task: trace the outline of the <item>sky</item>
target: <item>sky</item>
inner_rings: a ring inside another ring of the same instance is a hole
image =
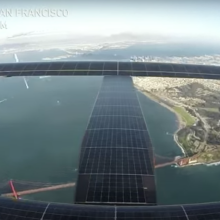
[[[59,1],[55,0],[51,1],[45,0],[18,0],[4,1],[4,7],[0,6],[0,37],[4,37],[19,33],[33,31],[55,31],[60,32],[65,31],[69,31],[75,34],[92,35],[109,35],[123,33],[125,32],[135,34],[154,34],[164,36],[185,36],[191,38],[220,39],[220,15],[219,11],[220,5],[220,1],[216,0],[131,0],[65,0]],[[41,10],[40,14],[33,18],[33,13],[37,10]],[[54,10],[54,17],[46,11],[42,11],[44,9],[49,11]]]

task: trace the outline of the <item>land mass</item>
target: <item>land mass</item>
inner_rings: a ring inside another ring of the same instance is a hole
[[[184,156],[177,161],[177,165],[184,166],[199,164],[207,164],[218,163],[220,160],[220,82],[217,80],[195,79],[146,77],[133,77],[133,81],[136,88],[155,101],[166,107],[177,115],[179,127],[174,135],[174,139],[183,152]]]

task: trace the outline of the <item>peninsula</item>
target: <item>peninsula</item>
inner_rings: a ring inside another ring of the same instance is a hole
[[[162,105],[175,113],[178,119],[179,127],[174,135],[174,139],[183,152],[184,156],[177,161],[178,166],[185,166],[199,164],[208,164],[206,165],[217,164],[220,162],[220,81],[216,80],[198,79],[170,78],[150,77],[133,77],[133,81],[136,88],[148,97]]]

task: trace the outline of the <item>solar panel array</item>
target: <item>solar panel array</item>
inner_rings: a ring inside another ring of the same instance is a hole
[[[156,205],[156,200],[155,183],[154,179],[153,154],[152,147],[147,129],[136,92],[131,78],[124,76],[105,76],[94,106],[81,147],[81,152],[79,168],[79,174],[76,192],[76,203],[86,203],[129,204],[141,204]]]
[[[33,202],[25,200],[15,201],[15,200],[0,198],[0,219],[3,220],[61,220],[107,220],[145,220],[149,219],[154,220],[220,220],[220,203],[202,204],[191,205],[159,206],[132,206],[128,207],[122,206],[105,206],[83,205],[75,205],[61,204],[41,202]]]
[[[132,62],[40,62],[33,63],[22,63],[0,64],[0,75],[5,76],[25,76],[30,75],[37,76],[48,75],[63,76],[67,75],[71,76],[76,75],[101,75],[117,75],[140,76],[150,76],[190,78],[199,78],[216,79],[220,79],[220,66],[210,66],[202,65],[182,64],[158,63]]]

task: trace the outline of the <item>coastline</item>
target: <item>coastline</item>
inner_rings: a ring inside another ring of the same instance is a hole
[[[171,107],[167,105],[163,102],[161,102],[156,98],[160,99],[160,97],[158,97],[155,95],[154,95],[147,91],[144,91],[136,85],[136,88],[142,93],[150,99],[155,102],[166,108],[170,111],[174,113],[176,117],[178,124],[178,128],[173,135],[174,140],[178,146],[181,150],[184,156],[186,156],[186,152],[185,152],[183,147],[182,147],[178,141],[178,137],[177,133],[180,132],[178,131],[185,127],[185,123],[182,119],[180,115],[176,112]]]

